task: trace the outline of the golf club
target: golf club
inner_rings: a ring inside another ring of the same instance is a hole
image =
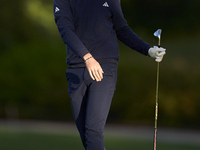
[[[154,36],[157,37],[158,37],[158,47],[160,47],[161,35],[162,30],[160,29],[158,29],[155,33],[154,31]]]
[[[154,139],[154,150],[156,150],[156,142],[157,130],[157,126],[158,112],[158,92],[159,78],[159,62],[157,62],[157,74],[156,89],[156,98],[155,113],[155,124]],[[158,47],[160,47],[160,43],[161,35],[162,30],[160,29],[158,29],[154,34],[154,36],[158,37]]]

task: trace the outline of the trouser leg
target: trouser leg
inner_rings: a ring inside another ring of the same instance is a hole
[[[104,79],[100,82],[92,81],[87,71],[85,71],[82,69],[70,69],[67,72],[67,77],[69,84],[69,93],[71,101],[74,118],[82,140],[84,146],[86,150],[105,150],[104,145],[104,141],[103,132],[106,121],[109,111],[116,84],[116,77],[117,69],[116,65],[102,65],[104,72]]]
[[[109,111],[112,99],[114,92],[115,84],[111,76],[104,76],[104,79],[100,82],[96,82],[92,83],[88,89],[88,94],[86,110],[85,127],[85,138],[87,149],[88,150],[104,150],[104,140],[103,133],[106,121]]]
[[[85,114],[86,110],[87,94],[87,88],[83,80],[84,68],[75,68],[77,69],[72,68],[68,68],[66,73],[66,77],[68,81],[68,90],[70,98],[73,115],[75,122],[81,138],[82,142],[85,148]]]

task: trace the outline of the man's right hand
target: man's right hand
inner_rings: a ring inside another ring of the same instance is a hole
[[[99,63],[94,59],[90,53],[86,54],[83,58],[83,60],[84,60],[89,73],[91,78],[94,80],[98,81],[97,82],[102,80],[103,78],[103,73],[104,73]]]

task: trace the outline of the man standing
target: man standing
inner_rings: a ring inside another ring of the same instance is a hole
[[[85,150],[105,150],[103,132],[106,121],[115,89],[117,80],[117,64],[119,57],[117,38],[119,40],[128,46],[144,55],[148,55],[154,58],[159,62],[161,61],[165,53],[165,49],[151,46],[140,39],[128,26],[126,21],[123,16],[120,4],[120,0],[54,0],[54,14],[56,23],[63,40],[66,45],[67,55],[67,63],[69,66],[66,72],[66,76],[69,84],[68,90],[71,102],[73,114]]]

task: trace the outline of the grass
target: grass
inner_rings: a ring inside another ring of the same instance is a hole
[[[43,133],[39,132],[21,131],[4,130],[0,130],[0,150],[83,150],[83,148],[80,139],[78,135],[67,134]],[[105,137],[105,145],[107,149],[108,150],[153,150],[153,142],[148,140],[139,140],[131,138],[123,138],[111,136],[107,136],[109,137]],[[173,143],[158,142],[157,145],[157,149],[160,150],[199,150],[200,146],[190,145],[182,143],[177,143],[171,144]]]

